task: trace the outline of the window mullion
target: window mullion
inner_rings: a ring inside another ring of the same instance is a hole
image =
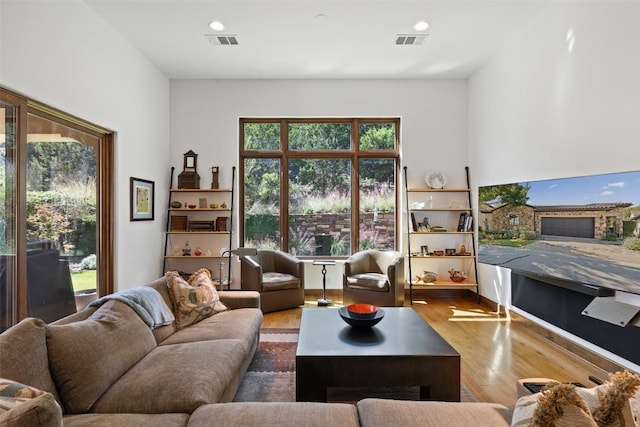
[[[288,140],[289,136],[287,120],[282,119],[280,126],[280,146],[282,153],[281,161],[280,182],[281,208],[280,215],[281,219],[280,242],[280,249],[285,252],[288,252],[289,232],[289,178],[288,174],[289,162],[289,148]]]
[[[359,249],[360,245],[360,196],[359,169],[359,158],[355,153],[352,158],[352,174],[351,178],[352,198],[352,210],[351,221],[352,225],[351,229],[352,243],[352,253],[356,253]]]
[[[26,229],[27,217],[27,154],[28,150],[27,143],[27,123],[28,111],[27,102],[24,101],[19,104],[18,114],[17,135],[17,139],[14,144],[16,154],[14,167],[16,168],[15,184],[16,190],[15,212],[17,212],[16,220],[15,251],[17,263],[16,268],[17,289],[16,290],[16,312],[18,321],[24,319],[28,314],[28,290],[27,267],[27,246]]]

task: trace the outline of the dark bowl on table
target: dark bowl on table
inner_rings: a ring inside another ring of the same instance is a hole
[[[374,318],[378,310],[377,306],[371,304],[361,303],[356,303],[347,306],[347,310],[352,318],[361,319],[367,319]]]
[[[355,317],[346,307],[339,307],[339,313],[342,318],[346,323],[355,328],[370,328],[380,322],[384,316],[384,311],[381,309],[377,309],[372,317],[364,318]]]

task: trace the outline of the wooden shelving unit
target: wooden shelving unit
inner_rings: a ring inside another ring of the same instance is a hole
[[[173,178],[175,169],[172,166],[170,183],[165,236],[163,272],[169,269],[189,273],[206,266],[212,273],[212,278],[222,288],[226,284],[228,289],[230,285],[231,258],[227,252],[224,256],[221,252],[223,248],[232,249],[234,188],[235,178],[235,167],[232,168],[232,183],[231,188],[216,189],[183,189],[173,188]],[[205,228],[190,229],[190,223],[205,223]],[[174,229],[175,224],[171,220],[181,216],[179,223],[184,229]],[[189,241],[190,255],[186,256],[181,251]],[[206,198],[206,207],[200,207],[200,198]],[[182,207],[171,207],[174,201],[180,201]],[[215,229],[218,225],[222,226],[223,221],[225,228],[221,230]],[[207,229],[206,223],[211,223],[212,230]],[[197,248],[201,249],[200,254],[196,255]],[[218,207],[209,207],[216,203]],[[218,220],[224,216],[224,221]],[[223,263],[228,264],[225,269]],[[196,207],[187,207],[192,204]]]
[[[466,167],[467,188],[408,188],[407,167],[404,167],[406,209],[407,215],[407,250],[408,278],[406,282],[409,286],[410,301],[413,305],[413,289],[470,289],[475,291],[479,304],[480,298],[477,280],[477,262],[473,221],[468,167]],[[432,231],[428,226],[421,222],[418,230],[413,227],[418,224],[415,215],[420,213],[433,214],[434,219],[428,218],[427,224],[436,220],[441,231]],[[418,280],[414,271],[424,272],[423,270],[437,273],[439,277],[434,282],[424,283]],[[467,278],[461,282],[450,281],[447,271],[451,268],[465,272]],[[414,203],[423,204],[432,203],[427,207],[414,205]],[[464,254],[459,251],[463,244],[465,248]],[[446,254],[447,249],[456,252]],[[416,247],[422,249],[418,251],[411,249]],[[461,216],[464,215],[464,223]],[[426,252],[421,248],[427,248]]]

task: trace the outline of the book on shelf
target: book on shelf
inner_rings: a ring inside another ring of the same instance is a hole
[[[459,219],[457,229],[458,232],[466,231],[464,229],[466,222],[468,214],[469,213],[463,212],[461,214],[460,212]]]
[[[466,220],[465,223],[464,231],[468,231],[467,232],[472,230],[473,222],[473,218],[471,214],[467,214]]]
[[[411,211],[410,216],[411,216],[412,228],[414,232],[418,231],[417,223],[415,217],[414,213],[412,212]]]
[[[466,212],[462,213],[461,213],[459,218],[457,230],[459,232],[466,232],[471,230],[472,226],[472,217],[470,213]]]

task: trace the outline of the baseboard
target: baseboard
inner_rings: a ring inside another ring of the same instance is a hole
[[[422,298],[431,297],[441,298],[442,297],[459,297],[473,299],[477,298],[475,292],[467,289],[414,289],[413,294],[414,300]],[[336,302],[342,303],[343,299],[343,295],[342,290],[336,289],[328,289],[326,292],[326,297]],[[312,300],[322,298],[324,292],[320,289],[305,289],[305,299]],[[495,311],[496,304],[492,302],[492,301],[481,296],[482,305],[483,303]],[[405,305],[409,305],[410,298],[408,288],[405,291]]]
[[[336,289],[327,289],[326,292],[326,297],[331,300],[342,303],[342,290]],[[305,299],[319,299],[323,297],[323,293],[322,289],[305,289]]]
[[[469,289],[442,289],[432,288],[434,289],[426,288],[415,288],[413,291],[413,300],[430,297],[437,298],[455,297],[472,299],[476,300],[477,296],[475,292]],[[410,300],[409,290],[405,288],[405,302]],[[481,304],[485,299],[487,303],[491,301],[481,296]],[[492,305],[486,304],[490,307]]]
[[[602,380],[606,380],[609,372],[623,371],[627,368],[587,348],[572,341],[556,332],[549,329],[539,324],[512,311],[509,311],[511,322],[516,322],[520,324],[531,331],[580,358],[590,363],[602,371]]]
[[[475,300],[477,298],[476,293],[471,290],[465,289],[414,289],[413,294],[414,300],[427,297],[461,297]],[[343,297],[342,290],[336,289],[328,289],[326,292],[326,297],[334,301],[341,303]],[[320,289],[305,289],[305,299],[309,299],[309,300],[322,298],[324,292]],[[485,305],[495,312],[497,309],[498,305],[492,301],[482,296],[481,297],[481,304]],[[408,306],[410,299],[408,288],[405,291],[405,301]]]

